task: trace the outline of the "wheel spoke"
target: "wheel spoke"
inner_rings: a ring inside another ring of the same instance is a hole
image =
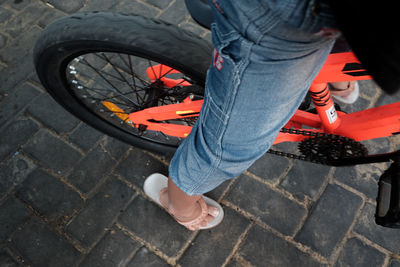
[[[75,79],[70,82],[71,88],[83,103],[90,109],[107,121],[115,126],[141,138],[165,144],[178,145],[183,139],[167,135],[162,132],[158,132],[147,130],[140,131],[134,124],[130,123],[128,115],[129,113],[155,106],[161,106],[175,104],[184,99],[190,91],[190,89],[184,89],[183,83],[188,80],[184,75],[167,66],[146,58],[138,58],[135,56],[122,53],[102,52],[79,56],[79,60],[75,60],[71,68],[70,74],[75,74],[66,78]],[[181,118],[162,122],[166,124],[194,126],[195,118]],[[176,84],[172,87],[168,87],[163,84],[162,78],[173,72],[172,79],[176,79]],[[146,75],[148,70],[150,78],[153,74],[155,79],[150,81]],[[196,92],[196,95],[201,95],[201,93]],[[191,85],[196,82],[190,81]]]
[[[123,61],[130,71],[131,76],[134,84],[136,87],[136,82],[134,78],[138,79],[142,84],[142,85],[146,87],[147,86],[150,84],[148,81],[146,81],[135,73],[133,69],[133,65],[132,62],[131,57],[130,55],[126,55],[128,56],[128,65],[126,62],[123,58],[124,57],[120,56],[122,61]],[[146,83],[148,84],[145,84]]]
[[[136,78],[141,81],[142,85],[148,88],[149,82],[148,85],[144,84],[147,83],[147,82],[142,79],[137,75],[134,73],[131,61],[130,62],[130,66],[128,66],[126,62],[121,55],[122,54],[118,54],[119,57],[124,64],[128,67],[130,71],[130,75],[132,78],[133,84],[133,88],[132,86],[127,80],[125,76],[123,76],[121,72],[112,64],[111,59],[110,61],[104,53],[103,54],[104,58],[114,69],[121,77],[125,82],[127,84],[131,87],[132,91],[133,92],[137,93],[135,94],[137,102],[144,102],[144,100],[137,92],[146,90],[146,88],[136,86],[136,83],[135,78]],[[140,88],[142,90],[137,90],[136,88]]]
[[[129,85],[130,88],[134,91],[135,91],[135,88],[133,87],[132,86],[127,80],[123,74],[122,76],[122,74],[115,66],[110,60],[103,52],[102,54],[105,59],[113,68],[119,75],[125,83]]]
[[[91,68],[102,78],[117,92],[122,95],[122,91],[121,93],[120,90],[116,87],[107,79],[103,76],[101,72],[100,72],[94,67],[84,59],[90,68]],[[135,106],[137,106],[134,101],[128,98],[125,98],[129,101]]]
[[[144,102],[144,99],[140,96],[140,92],[145,92],[143,91],[149,90],[147,88],[136,86],[136,82],[134,77],[138,78],[141,82],[143,86],[146,86],[143,79],[140,79],[140,77],[133,73],[133,69],[131,72],[133,74],[131,74],[135,89],[134,90],[127,80],[123,81],[129,84],[129,86],[133,89],[132,92],[131,93],[135,95],[137,103]],[[102,74],[107,75],[117,80],[122,82],[123,80],[107,72],[101,71]],[[98,82],[91,77],[87,75],[80,73],[78,74],[81,75],[88,79],[92,80],[94,82]],[[106,56],[103,57],[97,54],[95,54],[97,57],[103,60],[108,61],[106,60]],[[87,60],[82,63],[83,64],[89,67],[92,65],[87,61]],[[119,93],[114,90],[111,90],[115,93]],[[109,91],[110,89],[104,89]],[[87,89],[91,89],[89,88],[87,87]],[[98,89],[98,90],[102,90],[102,89]],[[101,80],[104,81],[104,79]]]

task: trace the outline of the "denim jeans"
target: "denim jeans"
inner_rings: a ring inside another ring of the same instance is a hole
[[[224,181],[238,176],[249,167],[268,150],[280,130],[292,116],[300,104],[327,57],[337,36],[335,32],[336,25],[330,9],[324,0],[210,0],[215,20],[212,26],[212,38],[215,47],[210,67],[207,74],[204,103],[199,117],[190,134],[183,142],[172,159],[169,169],[169,174],[174,183],[183,191],[190,195],[198,195],[212,190]]]

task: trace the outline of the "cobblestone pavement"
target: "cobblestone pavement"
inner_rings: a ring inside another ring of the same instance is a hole
[[[154,172],[167,173],[168,160],[125,144],[103,135],[77,120],[62,109],[45,93],[34,73],[31,52],[36,36],[48,23],[61,16],[83,10],[112,10],[136,13],[168,21],[208,39],[209,33],[195,24],[188,15],[182,0],[76,0],[72,1],[54,0],[0,0],[0,266],[269,266],[400,266],[400,231],[378,227],[374,223],[374,215],[377,180],[386,166],[382,164],[344,168],[332,168],[265,155],[240,177],[216,189],[209,194],[222,203],[227,217],[221,225],[209,231],[191,232],[178,225],[164,212],[146,198],[141,188],[145,177]],[[343,108],[352,111],[396,100],[381,94],[372,82],[361,82],[361,98],[356,104]],[[373,152],[382,152],[389,148],[394,149],[399,140],[383,139],[367,144]]]

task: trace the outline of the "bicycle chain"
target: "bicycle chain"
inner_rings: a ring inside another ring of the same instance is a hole
[[[342,147],[349,147],[354,149],[351,154],[355,156],[364,156],[368,154],[367,149],[362,144],[358,142],[353,139],[339,135],[309,131],[305,130],[282,128],[279,132],[305,136],[310,137],[304,140],[299,143],[299,147],[307,147],[308,144],[311,149],[313,147],[313,143],[321,142],[321,140],[330,141],[335,139],[337,143],[348,144]],[[330,165],[330,161],[327,159],[332,151],[331,149],[327,149],[322,153],[326,153],[325,156],[319,157],[316,159],[310,155],[304,155],[306,154],[299,155],[291,153],[269,149],[267,153],[292,159],[300,160],[314,163],[326,165]],[[336,145],[330,142],[332,146]],[[341,152],[340,155],[345,154]]]

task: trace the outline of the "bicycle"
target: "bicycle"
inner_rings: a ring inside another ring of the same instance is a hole
[[[56,101],[81,120],[101,131],[134,146],[148,150],[171,155],[183,139],[188,135],[198,116],[202,105],[204,83],[212,52],[211,44],[170,24],[138,16],[104,12],[92,12],[72,15],[61,19],[48,26],[39,37],[34,50],[34,56],[37,73],[43,85]],[[367,155],[367,151],[360,141],[400,134],[400,102],[357,112],[348,114],[337,110],[328,90],[327,82],[371,79],[352,52],[330,54],[326,63],[310,88],[310,93],[299,109],[279,134],[274,144],[285,142],[298,142],[301,155],[297,155],[270,150],[269,153],[335,166],[343,166],[379,162],[394,161],[391,166],[380,179],[380,187],[377,201],[376,222],[383,226],[400,228],[400,150],[380,155]],[[316,109],[310,109],[311,98]]]

